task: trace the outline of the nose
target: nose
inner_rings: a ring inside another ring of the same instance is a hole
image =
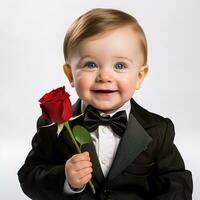
[[[111,69],[107,68],[101,68],[100,70],[99,68],[98,74],[96,78],[96,81],[99,82],[112,82],[113,80],[113,73]]]

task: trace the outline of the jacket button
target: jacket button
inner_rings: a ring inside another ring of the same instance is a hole
[[[109,191],[110,193],[109,189],[106,188],[105,187],[103,192],[105,196],[109,195]]]

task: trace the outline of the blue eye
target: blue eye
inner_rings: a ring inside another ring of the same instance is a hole
[[[124,69],[125,67],[126,66],[122,63],[117,63],[115,66],[116,69]]]
[[[95,63],[89,62],[84,65],[89,68],[91,68],[89,69],[96,68],[97,67]]]

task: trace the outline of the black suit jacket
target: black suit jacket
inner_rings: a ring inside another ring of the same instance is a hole
[[[185,169],[184,163],[182,158],[176,147],[173,143],[174,137],[174,126],[171,120],[150,112],[140,106],[131,98],[131,110],[127,127],[118,147],[116,155],[107,177],[104,177],[93,143],[88,144],[83,146],[83,150],[89,151],[93,167],[93,172],[92,181],[97,192],[94,196],[88,184],[83,192],[78,194],[68,195],[63,193],[63,186],[65,179],[64,167],[65,163],[76,151],[70,139],[65,127],[57,137],[57,124],[46,126],[49,123],[40,117],[38,121],[38,130],[32,141],[32,149],[28,155],[23,166],[18,170],[18,175],[21,186],[26,195],[35,200],[91,200],[102,200],[106,199],[115,200],[192,200],[192,177],[191,172]],[[74,115],[78,115],[81,113],[80,108],[80,99],[73,107]],[[82,124],[82,115],[69,122],[71,127],[77,124]]]

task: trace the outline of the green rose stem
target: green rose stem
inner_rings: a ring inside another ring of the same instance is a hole
[[[75,139],[70,127],[68,122],[69,121],[65,122],[65,126],[67,129],[72,140],[72,141],[74,144],[78,153],[81,153],[81,150],[78,144]],[[96,192],[93,184],[90,179],[89,184],[92,190],[93,194],[97,193]]]

